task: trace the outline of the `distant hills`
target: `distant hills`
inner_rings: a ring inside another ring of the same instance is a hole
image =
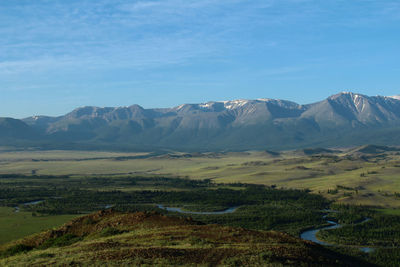
[[[78,108],[67,114],[59,117],[35,116],[20,120],[8,118],[0,118],[0,145],[27,147],[31,146],[43,148],[76,149],[159,150],[163,149],[182,150],[198,150],[202,151],[265,149],[278,150],[311,147],[334,147],[360,145],[373,143],[379,145],[400,145],[400,96],[387,97],[383,96],[369,96],[347,92],[342,92],[319,102],[303,105],[288,101],[268,99],[223,101],[198,104],[185,104],[171,108],[145,109],[138,105],[126,107],[84,107]]]

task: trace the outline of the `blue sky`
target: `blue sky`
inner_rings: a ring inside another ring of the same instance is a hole
[[[300,103],[315,102],[341,91],[352,91],[369,95],[400,95],[400,1],[388,0],[167,0],[160,1],[154,0],[125,1],[119,0],[27,0],[9,1],[0,1],[0,115],[20,118],[32,115],[61,115],[79,106],[127,106],[135,103],[147,108],[175,106],[184,103],[195,103],[213,100],[276,98],[290,100]]]

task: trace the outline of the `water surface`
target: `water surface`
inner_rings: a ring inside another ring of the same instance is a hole
[[[334,221],[328,220],[325,221],[331,225],[324,227],[316,229],[307,230],[303,232],[300,234],[300,238],[304,240],[308,240],[321,245],[330,246],[340,246],[340,245],[329,243],[318,239],[316,235],[321,230],[337,229],[338,228],[342,227],[344,226]],[[370,247],[359,247],[360,250],[366,253],[374,252],[374,248]],[[362,221],[358,223],[363,223],[367,222],[371,220],[370,218],[366,218]],[[334,212],[336,211],[326,210],[328,212]],[[325,219],[328,215],[324,215],[323,218]]]

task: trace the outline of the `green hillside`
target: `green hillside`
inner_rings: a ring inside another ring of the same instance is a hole
[[[265,266],[351,266],[369,265],[354,258],[330,251],[318,245],[298,239],[282,233],[271,231],[254,231],[217,225],[203,225],[191,220],[164,216],[154,213],[120,213],[109,210],[99,212],[75,219],[59,228],[40,233],[1,247],[1,256],[0,265],[13,266],[17,265],[32,266],[54,265],[63,266],[69,265],[90,266],[96,265],[108,266],[155,265],[167,266],[174,265],[186,265],[215,266],[219,265],[234,266],[242,265]]]

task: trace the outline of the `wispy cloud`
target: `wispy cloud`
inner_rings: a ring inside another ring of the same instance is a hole
[[[231,53],[236,53],[262,46],[266,49],[280,43],[285,46],[286,39],[278,40],[274,37],[255,41],[251,38],[240,38],[241,35],[250,34],[255,28],[266,27],[273,32],[275,27],[284,27],[312,20],[319,16],[326,16],[330,11],[331,0],[317,6],[314,0],[256,0],[252,1],[240,0],[158,0],[124,1],[120,0],[80,1],[73,0],[65,2],[22,2],[11,5],[4,2],[0,4],[0,74],[6,74],[29,71],[35,71],[83,65],[90,68],[116,67],[148,68],[185,63],[195,59],[230,57]],[[395,1],[384,1],[377,3],[373,1],[363,1],[377,8],[373,11],[359,9],[362,15],[342,16],[342,19],[333,21],[336,17],[331,15],[332,23],[355,25],[375,19],[379,16],[395,16],[399,14],[400,4]],[[329,18],[324,23],[329,26]]]
[[[247,16],[261,5],[271,5],[273,1],[256,1],[242,10],[230,9],[247,1],[242,0],[198,1],[187,0],[141,1],[129,3],[125,1],[103,1],[98,2],[86,1],[57,2],[53,5],[41,4],[40,1],[16,5],[11,8],[0,5],[0,13],[5,15],[0,21],[0,35],[4,36],[0,42],[0,74],[6,74],[30,71],[36,71],[73,66],[112,67],[129,66],[133,68],[159,67],[166,65],[181,64],[194,58],[220,57],[229,49],[248,45],[244,40],[232,39],[231,32],[240,30],[243,26],[243,16]]]
[[[266,83],[281,80],[292,87],[287,81],[307,77],[312,84],[318,74],[324,82],[333,77],[333,83],[339,84],[340,78],[354,71],[353,77],[364,77],[358,71],[377,62],[394,67],[399,60],[395,45],[398,41],[396,24],[400,18],[400,3],[395,0],[320,1],[316,0],[99,0],[76,0],[60,1],[37,0],[32,1],[0,1],[0,92],[26,89],[35,92],[61,91],[67,87],[76,93],[88,93],[82,89],[94,92],[94,88],[117,87],[128,92],[130,87],[139,90],[143,87],[176,89],[174,98],[182,96],[187,87],[198,88],[234,88],[238,91],[247,86],[263,86],[255,80],[261,80]],[[374,75],[380,72],[382,67],[375,64]]]

